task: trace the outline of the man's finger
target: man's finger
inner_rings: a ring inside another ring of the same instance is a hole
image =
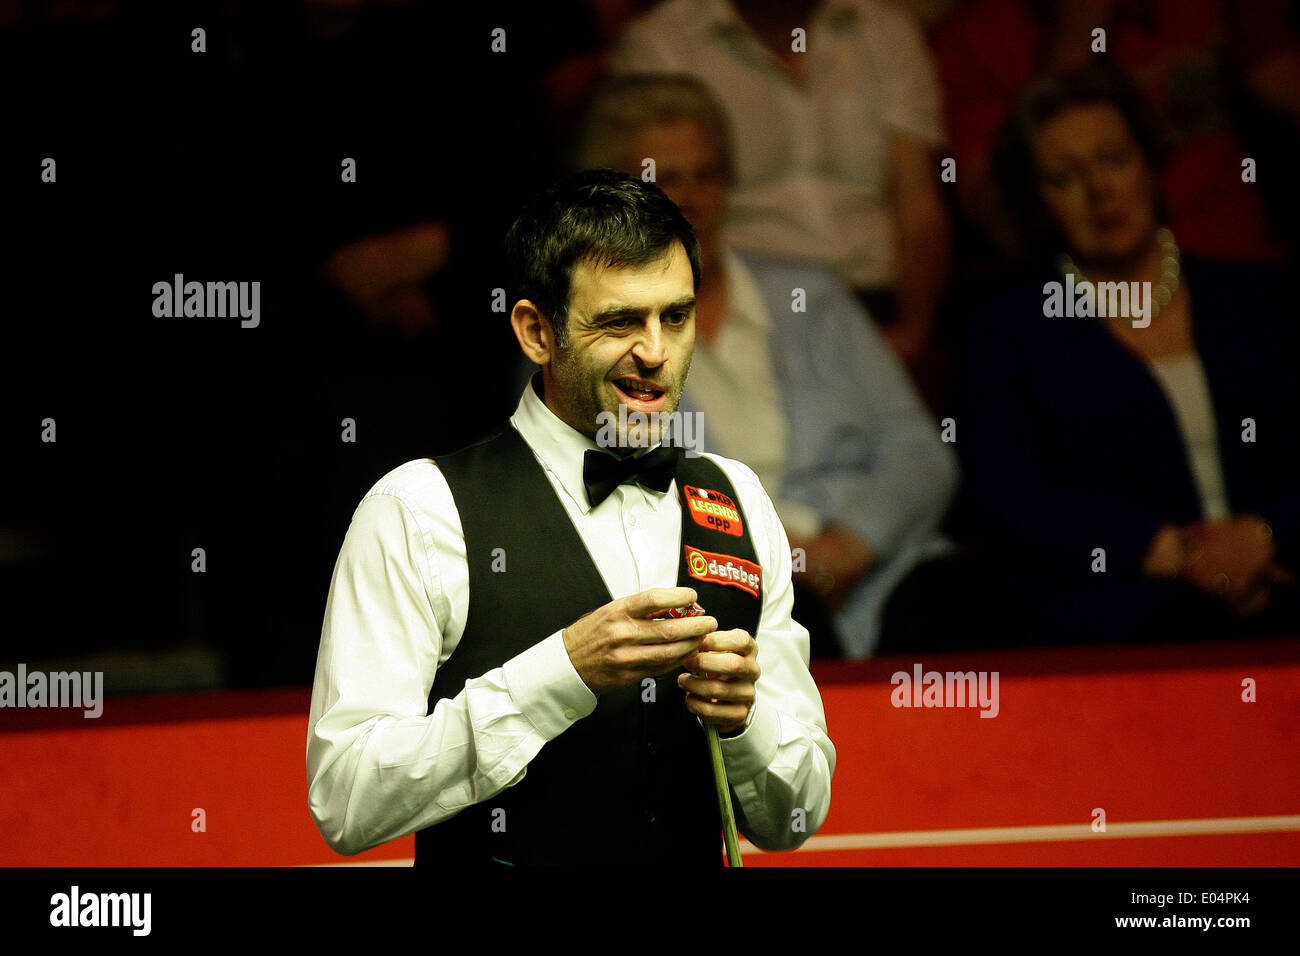
[[[688,694],[685,699],[688,710],[707,722],[724,727],[738,727],[742,725],[749,712],[748,706],[741,703],[714,703],[707,699]]]
[[[733,679],[734,672],[730,669],[735,661],[742,662],[737,666],[740,674],[751,673],[756,677],[758,669],[756,658],[756,643],[750,642],[731,649],[717,649],[713,642],[716,635],[710,634],[701,641],[696,653],[691,655],[683,665],[686,670],[698,675],[704,675],[707,671],[724,679]],[[729,658],[730,662],[720,663],[709,655],[714,655],[718,658]]]
[[[756,678],[757,666],[753,659],[728,652],[698,652],[689,669],[697,675],[724,680],[747,679],[751,680]]]
[[[748,653],[754,646],[753,638],[745,631],[741,629],[733,629],[725,631],[716,631],[708,636],[701,646],[701,651],[708,651],[731,652],[743,654]]]
[[[648,619],[657,612],[673,608],[687,606],[696,601],[698,596],[693,589],[685,587],[673,587],[669,588],[653,588],[627,598],[626,610],[629,615],[635,618]]]
[[[755,689],[752,682],[730,682],[696,677],[682,673],[678,678],[678,686],[690,694],[717,702],[733,702],[752,703],[755,698]]]
[[[664,643],[689,639],[693,641],[692,650],[698,647],[699,640],[715,631],[718,623],[715,618],[707,615],[693,617],[661,620],[645,623],[636,643],[647,644]]]
[[[684,660],[694,653],[696,645],[695,639],[660,643],[645,648],[645,658],[656,667],[662,668],[661,673],[680,667]]]

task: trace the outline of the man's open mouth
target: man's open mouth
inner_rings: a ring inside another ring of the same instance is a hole
[[[641,403],[654,403],[665,394],[664,390],[640,379],[623,377],[612,381],[616,389],[629,399]]]

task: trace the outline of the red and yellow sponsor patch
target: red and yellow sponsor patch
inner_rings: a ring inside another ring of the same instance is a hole
[[[761,566],[734,556],[716,553],[686,545],[684,546],[687,569],[690,576],[698,580],[736,587],[758,598],[761,590]]]
[[[741,536],[743,527],[738,508],[732,498],[718,491],[685,485],[684,490],[687,504],[692,518],[698,525],[735,536]]]

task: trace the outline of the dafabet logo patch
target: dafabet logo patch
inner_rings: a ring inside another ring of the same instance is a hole
[[[685,549],[686,562],[689,575],[697,580],[736,587],[755,597],[760,597],[761,581],[761,566],[734,556],[709,552],[687,545]]]

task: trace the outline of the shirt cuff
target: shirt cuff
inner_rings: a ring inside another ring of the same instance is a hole
[[[596,695],[590,690],[574,668],[563,641],[563,631],[557,631],[544,640],[512,658],[503,665],[503,674],[506,685],[516,706],[547,741],[552,740],[578,720],[593,713],[597,703]]]
[[[780,734],[780,718],[777,712],[756,702],[750,713],[749,725],[736,737],[720,738],[720,743],[729,777],[733,783],[750,779],[768,770],[777,753]]]

